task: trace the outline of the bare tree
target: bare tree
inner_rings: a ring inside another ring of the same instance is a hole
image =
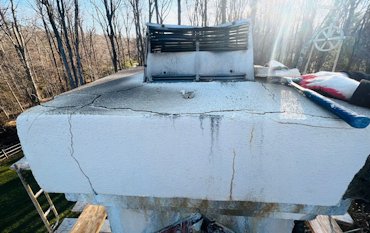
[[[123,23],[125,31],[126,45],[127,52],[129,64],[130,66],[134,65],[132,64],[131,45],[131,39],[130,41],[132,25],[134,20],[133,19],[131,16],[129,11],[127,10],[129,9],[128,5],[125,4],[125,9],[126,9],[124,13],[122,13],[123,17]]]
[[[202,20],[202,24],[204,27],[207,26],[208,22],[207,20],[208,16],[207,18],[208,12],[207,13],[208,9],[208,0],[204,0],[203,3],[203,8],[202,15],[203,13]]]
[[[45,7],[47,15],[48,15],[48,19],[50,23],[54,33],[54,35],[57,41],[58,50],[64,65],[65,71],[67,74],[68,79],[70,88],[74,89],[77,85],[74,78],[73,78],[69,63],[68,64],[66,53],[64,48],[63,43],[62,37],[57,27],[57,25],[55,19],[54,10],[51,5],[49,1],[50,0],[37,0]]]
[[[117,40],[116,38],[118,33],[117,33],[115,25],[116,20],[117,16],[117,11],[119,8],[121,4],[121,0],[102,0],[103,6],[103,12],[98,5],[94,2],[95,10],[97,13],[98,18],[97,19],[103,29],[106,36],[107,42],[109,45],[110,52],[112,65],[115,72],[117,72],[120,66],[120,63],[118,53],[118,47]]]
[[[80,18],[79,13],[79,9],[78,0],[74,0],[75,13],[74,18],[75,22],[74,23],[75,34],[74,32],[75,40],[75,47],[76,59],[78,76],[78,80],[80,85],[82,85],[85,83],[83,74],[82,67],[81,58],[79,48],[80,41],[79,32]]]
[[[32,72],[27,45],[28,39],[25,39],[21,30],[21,26],[19,25],[13,0],[10,0],[10,9],[12,18],[12,22],[6,18],[5,12],[0,9],[0,28],[4,33],[12,44],[17,53],[19,59],[25,71],[25,75],[29,83],[28,87],[30,91],[29,92],[29,97],[32,103],[37,104],[41,98],[42,98],[37,85],[36,80]]]
[[[61,75],[60,73],[59,64],[58,66],[57,58],[59,59],[61,64],[63,64],[61,57],[56,55],[58,53],[57,51],[58,49],[56,45],[54,40],[51,38],[53,37],[50,31],[48,24],[47,24],[44,12],[42,5],[39,1],[36,1],[35,13],[36,12],[40,16],[45,35],[48,43],[49,52],[49,56],[52,63],[53,64],[57,74],[60,85],[59,87],[61,92],[65,91],[69,88],[67,87],[68,81],[66,75],[63,71]]]
[[[115,38],[116,33],[114,29],[113,23],[114,17],[116,17],[115,13],[118,8],[120,4],[120,1],[109,0],[104,0],[104,4],[106,15],[107,21],[108,23],[107,34],[109,38],[110,43],[112,52],[112,62],[114,69],[115,72],[119,71],[118,70],[118,60],[116,47]]]
[[[79,84],[79,80],[74,60],[74,56],[69,36],[69,33],[70,27],[68,27],[66,19],[67,17],[66,7],[65,4],[66,2],[62,0],[56,0],[57,10],[58,14],[58,18],[62,28],[61,32],[63,36],[66,47],[67,53],[68,53],[69,61],[72,71],[74,79],[74,81],[77,87]]]
[[[207,26],[208,24],[208,16],[207,18],[208,10],[208,0],[196,0],[192,2],[189,2],[188,0],[187,5],[189,16],[189,20],[191,24],[191,25],[198,26]]]
[[[139,64],[142,65],[144,64],[144,43],[141,26],[141,21],[140,17],[141,13],[140,1],[138,0],[129,0],[129,2],[132,8],[134,16],[135,29],[136,33],[136,44],[138,55]]]
[[[242,0],[233,0],[235,1],[231,1],[227,2],[229,3],[227,8],[226,11],[226,18],[227,18],[229,22],[245,18],[247,16],[245,15],[247,4],[248,6],[248,1]]]
[[[159,15],[159,11],[158,0],[154,0],[154,5],[156,16],[156,23],[159,24],[160,22]]]
[[[170,11],[172,3],[172,1],[170,0],[155,0],[155,6],[158,16],[158,22],[156,23],[163,24],[164,22],[164,21],[168,15]]]
[[[15,93],[15,92],[11,86],[2,67],[0,64],[0,71],[2,75],[4,78],[4,80],[9,89],[9,90],[16,101],[18,105],[22,112],[24,111],[24,109],[22,105],[19,100],[19,99]]]
[[[221,21],[222,23],[226,23],[226,12],[227,0],[221,0]]]
[[[177,0],[178,9],[177,7],[178,11],[178,25],[181,25],[181,0]]]
[[[370,24],[370,4],[368,4],[363,16],[359,18],[358,25],[355,29],[354,36],[355,34],[354,42],[349,54],[348,61],[346,68],[348,70],[352,69],[353,70],[362,70],[370,74],[370,55],[368,49],[370,46],[370,28],[369,30]]]
[[[148,0],[148,16],[149,16],[148,20],[150,24],[152,21],[152,19],[155,7],[154,9],[154,0]]]

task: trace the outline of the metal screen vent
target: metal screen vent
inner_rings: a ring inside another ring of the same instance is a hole
[[[154,25],[148,25],[148,34],[150,46],[150,53],[173,52],[181,52],[204,51],[225,51],[248,50],[248,44],[249,22],[242,22],[244,23],[224,26],[210,27],[192,27],[176,26]]]

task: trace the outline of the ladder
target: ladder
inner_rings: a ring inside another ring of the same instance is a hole
[[[36,209],[44,224],[47,229],[47,231],[51,233],[55,230],[59,223],[60,218],[58,213],[48,193],[46,192],[42,189],[38,190],[35,194],[31,187],[23,176],[21,171],[30,170],[30,168],[28,162],[24,156],[23,158],[18,161],[11,166],[10,168],[16,172],[29,196]],[[38,199],[43,193],[49,205],[49,208],[44,212],[39,202],[38,203]],[[47,217],[51,212],[54,214],[56,221],[54,224],[50,224],[50,223]]]

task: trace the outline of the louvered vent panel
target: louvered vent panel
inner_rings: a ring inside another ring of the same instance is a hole
[[[199,51],[225,51],[248,50],[248,40],[249,26],[247,21],[246,23],[228,26],[195,28],[167,27],[149,26],[150,53],[171,52],[191,52],[197,50],[197,41],[199,45]]]

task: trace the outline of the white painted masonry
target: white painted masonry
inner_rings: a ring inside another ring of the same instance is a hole
[[[177,198],[214,201],[236,201],[266,203],[301,204],[305,206],[317,206],[332,207],[340,204],[342,196],[353,177],[364,164],[370,152],[370,128],[355,129],[313,103],[289,87],[261,82],[191,82],[169,83],[142,83],[142,73],[122,78],[119,73],[87,86],[56,97],[54,100],[24,112],[17,118],[17,127],[23,150],[37,181],[45,191],[96,196],[102,195],[165,198]],[[346,105],[359,113],[370,116],[370,111],[363,108]],[[183,99],[182,90],[195,92],[192,99]]]

